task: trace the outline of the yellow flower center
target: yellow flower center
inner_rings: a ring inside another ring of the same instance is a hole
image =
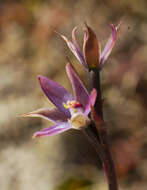
[[[65,103],[63,103],[63,106],[66,108],[64,109],[75,108],[82,107],[82,104],[77,101],[73,100],[74,101],[68,101]]]

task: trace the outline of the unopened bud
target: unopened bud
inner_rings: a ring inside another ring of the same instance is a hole
[[[89,69],[93,69],[98,68],[100,60],[100,50],[99,43],[95,34],[91,28],[86,24],[85,24],[86,26],[84,39],[84,43],[83,47],[84,57],[86,61],[87,65]]]

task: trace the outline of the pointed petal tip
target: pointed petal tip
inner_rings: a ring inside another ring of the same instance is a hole
[[[117,25],[116,27],[115,25],[116,31],[118,31],[123,23],[122,19]]]
[[[40,135],[39,132],[37,132],[33,134],[32,139],[34,140],[41,137],[48,137],[44,135]]]
[[[120,26],[115,26],[114,24],[110,24],[111,29],[112,31],[110,36],[101,55],[100,61],[101,67],[102,68],[108,58],[110,54],[111,53],[116,41],[118,28]]]
[[[86,31],[87,29],[87,32],[93,32],[94,33],[93,29],[86,23],[88,22],[84,22],[85,28]]]
[[[71,63],[69,62],[67,63],[65,69],[66,67],[66,72],[68,76],[68,77],[70,80],[71,82],[72,78],[71,79],[72,75],[72,70],[73,68]],[[72,81],[71,83],[73,84]]]
[[[41,137],[48,137],[46,135],[42,135],[38,132],[37,132],[33,134],[32,139],[34,140]]]
[[[84,41],[87,39],[88,35],[89,26],[88,26],[87,22],[84,22],[84,28],[83,26],[84,36]]]
[[[41,75],[38,75],[38,80],[40,81],[45,78],[47,78]]]
[[[50,79],[42,75],[38,75],[38,79],[42,88],[44,87],[47,82],[47,81],[51,80]]]
[[[113,28],[115,27],[114,24],[112,24],[111,22],[110,27],[114,27]]]
[[[20,115],[15,116],[18,118],[24,117],[24,114]]]
[[[66,66],[67,68],[70,67],[71,63],[69,62],[67,62]]]
[[[63,35],[58,32],[56,33],[67,43],[68,42],[68,38],[67,37]]]
[[[33,112],[28,112],[30,113],[26,113],[19,116],[20,117],[38,117],[36,116],[35,115]]]
[[[97,90],[94,88],[91,92],[88,98],[88,100],[87,104],[85,108],[84,114],[87,115],[89,114],[91,110],[91,106],[94,106],[96,101],[97,94]]]
[[[90,98],[90,103],[93,107],[96,101],[97,94],[97,90],[94,88],[91,92],[89,96]]]
[[[122,24],[122,21],[120,21],[117,25],[111,24],[110,25],[111,29],[115,31],[116,32],[119,30]]]
[[[33,140],[37,138],[45,136],[46,135],[41,135],[40,132],[35,132],[32,137]]]
[[[30,114],[32,113],[26,113],[24,114],[16,116],[18,117],[31,117]]]
[[[114,38],[113,41],[116,37],[117,27],[113,24],[110,24],[110,26],[112,30],[112,37]]]
[[[19,115],[18,117],[28,117],[28,114],[21,114],[23,115]]]
[[[72,31],[73,34],[77,29],[79,27],[75,26]]]
[[[110,24],[110,26],[113,32],[114,30],[115,32],[116,28],[114,24]]]
[[[66,71],[67,73],[70,67],[70,63],[67,63],[65,67],[66,69]]]
[[[97,90],[94,88],[91,93],[93,96],[93,98],[94,96],[96,100],[97,94]]]
[[[67,72],[70,71],[71,68],[73,67],[71,63],[68,61],[68,63],[66,65],[66,70]]]
[[[54,31],[56,34],[64,40],[66,41],[67,40],[65,36],[60,33],[61,32]]]
[[[72,71],[73,73],[75,69],[74,68],[72,64],[69,59],[68,57],[67,61],[68,61],[65,68],[66,68],[66,71],[68,76],[70,79],[69,75],[70,77],[72,75]]]

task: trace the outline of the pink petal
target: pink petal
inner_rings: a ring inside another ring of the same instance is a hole
[[[63,103],[65,103],[69,100],[73,100],[73,99],[72,95],[67,92],[66,89],[61,86],[57,83],[43,76],[39,76],[39,79],[41,87],[45,94],[54,105],[64,114],[65,114],[65,116],[69,118],[70,117],[70,113],[69,110],[64,108]]]
[[[84,59],[83,53],[81,51],[78,44],[77,43],[76,38],[75,40],[75,35],[76,29],[77,28],[73,29],[72,37],[73,39],[73,43],[67,39],[64,35],[60,35],[62,38],[66,43],[69,48],[75,56],[84,67],[87,68],[87,65]]]
[[[65,115],[56,108],[51,109],[47,108],[41,108],[43,109],[39,109],[37,110],[23,115],[23,117],[38,117],[43,118],[55,123],[60,122],[66,121],[67,119]]]
[[[103,65],[108,58],[108,57],[110,54],[115,44],[117,35],[117,26],[116,28],[113,24],[109,25],[111,26],[112,32],[111,36],[109,38],[103,51],[101,55],[101,60],[100,63],[102,67]]]
[[[71,127],[68,122],[64,122],[62,123],[56,124],[48,128],[46,128],[40,131],[34,133],[33,137],[35,138],[36,137],[51,136],[61,133],[70,129],[71,129]]]
[[[84,109],[88,100],[88,93],[83,83],[80,79],[77,73],[72,65],[73,64],[68,63],[66,66],[66,71],[69,78],[71,82],[74,94],[76,100],[81,103],[84,107]]]
[[[81,52],[81,50],[77,41],[76,38],[77,27],[73,27],[75,28],[72,30],[72,41],[75,47],[77,48],[78,52]]]
[[[84,114],[87,115],[89,114],[91,110],[91,106],[95,106],[94,105],[96,101],[97,93],[96,89],[93,89],[88,98],[87,104],[85,109]]]
[[[78,53],[78,55],[82,64],[83,64],[85,68],[89,68],[87,66],[87,62],[86,64],[83,53],[81,50],[77,41],[76,38],[77,27],[75,27],[72,32],[72,41],[74,45],[75,46]]]

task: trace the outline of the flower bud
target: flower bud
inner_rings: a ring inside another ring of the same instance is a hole
[[[99,43],[95,34],[91,28],[86,24],[86,27],[84,37],[83,51],[85,60],[86,60],[87,65],[89,69],[93,69],[98,68],[100,61],[100,50]]]

